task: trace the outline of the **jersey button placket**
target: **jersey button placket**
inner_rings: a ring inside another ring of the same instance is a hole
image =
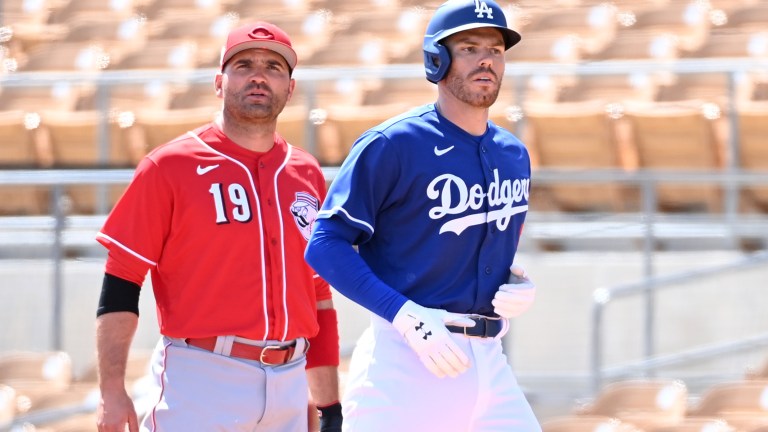
[[[484,271],[486,275],[490,275],[492,272],[492,268],[490,266],[486,266],[484,270]]]

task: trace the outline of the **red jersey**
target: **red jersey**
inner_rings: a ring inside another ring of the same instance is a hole
[[[250,151],[229,140],[215,124],[208,124],[155,149],[140,162],[131,183],[108,217],[96,239],[110,250],[106,272],[141,284],[149,269],[156,301],[160,331],[163,335],[182,338],[232,335],[261,340],[288,340],[300,337],[313,337],[317,332],[316,301],[332,298],[329,287],[304,261],[303,254],[320,205],[325,197],[325,179],[317,161],[306,152],[288,144],[276,133],[274,147],[264,154]]]

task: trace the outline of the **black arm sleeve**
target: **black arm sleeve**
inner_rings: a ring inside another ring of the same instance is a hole
[[[107,313],[114,312],[125,311],[135,313],[138,317],[139,313],[139,298],[141,287],[133,282],[105,273],[103,281],[101,293],[97,310],[97,317]]]

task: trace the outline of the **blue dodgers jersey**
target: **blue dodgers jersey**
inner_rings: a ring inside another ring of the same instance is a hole
[[[489,121],[486,133],[480,137],[472,136],[439,114],[431,103],[397,116],[366,132],[356,141],[333,182],[318,218],[338,217],[360,231],[356,241],[360,255],[382,281],[422,306],[445,309],[451,312],[493,315],[492,299],[499,286],[508,279],[528,207],[530,179],[530,159],[526,148],[514,135]]]

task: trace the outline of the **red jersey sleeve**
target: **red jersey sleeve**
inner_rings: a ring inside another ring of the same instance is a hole
[[[332,299],[332,294],[330,289],[330,285],[323,279],[316,274],[314,278],[315,285],[316,297],[317,301],[327,300]]]
[[[148,157],[142,160],[138,166],[132,181],[107,218],[96,239],[109,250],[109,258],[107,262],[107,272],[134,282],[143,282],[148,269],[157,265],[163,249],[164,240],[168,234],[170,217],[173,211],[173,193],[170,185],[163,177],[152,159]]]

